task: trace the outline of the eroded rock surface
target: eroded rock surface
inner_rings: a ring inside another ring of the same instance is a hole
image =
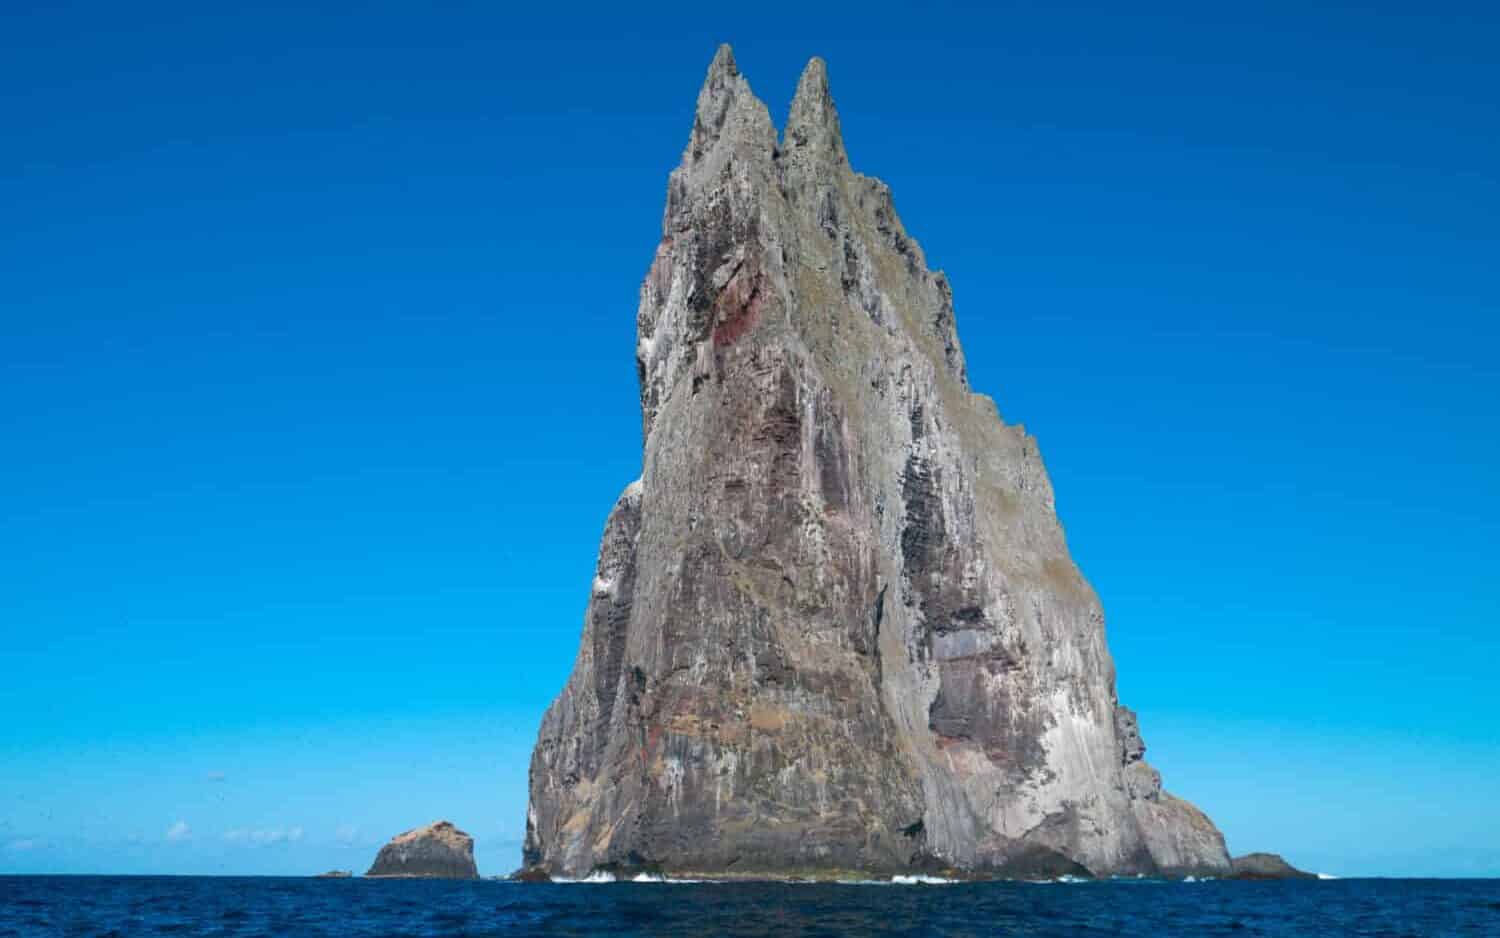
[[[473,838],[447,821],[438,822],[397,835],[381,849],[366,876],[378,877],[477,879],[478,873],[473,854]]]
[[[565,688],[546,713],[532,759],[525,866],[575,877],[600,867],[692,872],[951,869],[1013,875],[1162,873],[1224,875],[1230,868],[1222,837],[1202,812],[1162,791],[1132,712],[1119,707],[1100,603],[1070,558],[1036,442],[969,387],[949,283],[901,226],[887,185],[851,170],[822,60],[807,65],[781,136],[724,46],[711,63],[681,165],[670,175],[661,241],[641,287],[636,348],[645,444],[642,477],[625,488],[607,521],[578,659]]]

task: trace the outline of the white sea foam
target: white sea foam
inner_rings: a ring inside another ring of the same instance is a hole
[[[709,880],[685,878],[669,877],[656,874],[640,873],[627,881],[635,883],[670,884],[688,884],[709,882]]]
[[[712,880],[703,879],[668,877],[657,874],[641,873],[623,880],[611,872],[596,870],[583,878],[553,877],[550,882],[564,884],[607,884],[618,883],[667,884],[694,884],[712,882]]]
[[[956,883],[960,881],[927,875],[909,875],[897,874],[888,879],[842,879],[830,881],[834,884],[841,885],[876,886],[909,885],[936,885]],[[828,881],[810,880],[791,880],[792,883],[804,883],[817,884]]]
[[[595,871],[582,878],[553,877],[552,881],[556,883],[573,884],[596,884],[613,883],[617,881],[613,874],[605,871]]]
[[[1341,878],[1333,874],[1319,873],[1317,874],[1318,880],[1336,880]]]

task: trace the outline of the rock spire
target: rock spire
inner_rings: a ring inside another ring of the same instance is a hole
[[[532,870],[579,876],[601,867],[730,874],[951,869],[998,875],[1223,874],[1230,868],[1222,836],[1202,812],[1162,790],[1132,712],[1119,706],[1099,601],[1070,558],[1036,441],[969,388],[948,282],[903,228],[887,185],[850,169],[824,62],[814,58],[803,73],[781,137],[725,45],[716,54],[700,92],[688,144],[668,183],[662,237],[640,290],[636,350],[644,435],[642,477],[625,488],[606,522],[577,661],[564,689],[545,714],[532,760],[524,864]]]

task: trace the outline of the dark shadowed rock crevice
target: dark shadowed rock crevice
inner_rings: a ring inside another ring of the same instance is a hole
[[[953,870],[999,875],[1228,874],[1223,838],[1201,811],[1161,790],[1133,713],[1119,706],[1099,601],[1070,558],[1036,442],[970,389],[949,285],[902,226],[888,186],[851,170],[824,62],[814,58],[802,76],[782,135],[723,46],[700,91],[687,146],[668,182],[662,237],[640,289],[636,352],[644,437],[641,478],[627,487],[607,520],[578,658],[565,688],[545,714],[532,760],[524,864],[533,870],[574,877],[598,869],[769,875],[818,870]]]

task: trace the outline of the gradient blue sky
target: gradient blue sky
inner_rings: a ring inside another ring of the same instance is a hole
[[[1212,814],[1237,852],[1272,848],[1313,869],[1351,874],[1500,874],[1500,652],[1493,552],[1500,539],[1500,69],[1494,4],[1026,5],[844,11],[760,3],[639,8],[482,4],[217,9],[217,4],[40,4],[8,10],[0,37],[0,714],[0,872],[301,872],[363,867],[391,833],[443,816],[474,832],[484,873],[518,864],[528,753],[540,715],[572,665],[604,514],[640,465],[633,331],[638,286],[658,237],[666,179],[688,136],[694,98],[716,44],[726,40],[779,123],[806,58],[826,57],[855,168],[890,182],[905,224],[952,281],[973,384],[1039,437],[1075,555],[1104,600],[1122,699],[1139,710],[1152,757],[1172,788]]]

